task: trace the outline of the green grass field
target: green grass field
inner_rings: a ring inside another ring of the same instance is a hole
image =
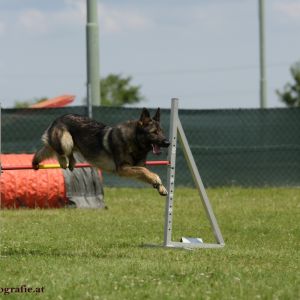
[[[162,244],[165,200],[152,189],[106,189],[105,199],[109,210],[68,209],[46,210],[1,210],[1,268],[0,277],[1,299],[162,299],[300,299],[300,231],[299,227],[300,213],[300,189],[253,189],[225,188],[223,189],[209,189],[208,193],[226,243],[224,249],[199,249],[194,251],[144,247],[140,245],[148,243]],[[213,237],[196,191],[191,189],[178,189],[175,195],[174,240],[178,240],[182,235],[201,237],[207,242],[213,242]],[[44,288],[44,293],[14,293],[4,296],[4,287],[18,287],[22,285],[34,288]]]

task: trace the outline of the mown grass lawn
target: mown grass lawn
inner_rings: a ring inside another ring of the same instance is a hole
[[[152,243],[162,244],[163,238],[164,212],[165,202],[153,189],[106,189],[105,197],[109,210],[88,210],[70,209],[48,210],[4,210],[0,212],[1,235],[0,288],[25,286],[35,288],[44,286],[44,292],[36,294],[14,293],[8,295],[0,294],[1,299],[146,299],[300,299],[300,269],[299,265],[300,251],[300,189],[253,189],[225,188],[223,189],[209,189],[208,193],[226,243],[224,249],[199,249],[193,251],[142,247],[141,244]],[[182,236],[202,237],[206,242],[212,242],[213,238],[196,191],[191,189],[177,189],[175,196],[174,240],[178,240]]]

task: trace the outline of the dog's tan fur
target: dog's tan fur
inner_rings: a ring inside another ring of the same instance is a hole
[[[150,184],[158,190],[161,195],[166,195],[167,191],[165,187],[164,187],[160,178],[157,174],[150,171],[144,167],[132,166],[123,166],[117,173],[121,176],[133,178],[140,180],[146,183]]]

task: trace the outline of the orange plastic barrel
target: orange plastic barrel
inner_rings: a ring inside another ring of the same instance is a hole
[[[42,169],[37,171],[33,170],[3,170],[1,176],[0,184],[1,192],[1,208],[17,208],[21,207],[36,208],[56,208],[64,206],[67,202],[63,172],[61,169]],[[32,160],[33,154],[1,154],[1,166],[30,165]],[[48,160],[42,163],[58,163],[54,160]]]

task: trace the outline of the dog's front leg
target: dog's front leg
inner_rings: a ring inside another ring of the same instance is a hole
[[[143,167],[135,166],[123,166],[118,169],[118,174],[121,176],[133,178],[137,179],[150,184],[155,188],[157,189],[160,195],[165,196],[169,193],[167,191],[166,189],[163,185],[161,180],[159,176],[156,174]]]

